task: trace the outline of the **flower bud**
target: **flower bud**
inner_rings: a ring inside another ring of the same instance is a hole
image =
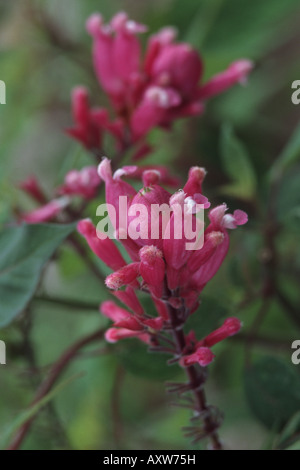
[[[70,203],[70,197],[60,197],[62,198],[55,199],[51,201],[43,206],[28,213],[22,214],[22,220],[28,223],[32,223],[32,224],[45,222],[49,221],[53,219],[61,213],[63,209],[67,207]]]
[[[131,310],[136,314],[140,316],[144,314],[143,308],[138,299],[135,293],[133,288],[131,286],[127,286],[125,290],[121,290],[112,292],[113,295]]]
[[[46,204],[47,200],[47,199],[36,177],[32,176],[30,177],[29,177],[25,180],[19,183],[19,188],[21,189],[34,199],[37,202],[41,204]]]
[[[202,184],[204,179],[206,175],[206,171],[205,169],[200,167],[194,166],[189,171],[188,180],[183,189],[183,190],[187,196],[191,196],[192,198],[195,194],[199,193],[202,194]]]
[[[115,290],[119,289],[123,286],[131,284],[135,281],[139,274],[139,263],[132,263],[121,268],[108,276],[105,281],[106,286],[110,289]]]
[[[190,355],[184,356],[184,357],[180,359],[180,365],[184,367],[187,367],[196,363],[197,363],[201,366],[204,367],[211,363],[213,360],[215,356],[212,352],[208,347],[199,347],[196,351],[196,352]]]
[[[109,267],[114,270],[118,269],[125,265],[126,263],[113,241],[109,238],[98,238],[96,230],[90,219],[83,219],[78,223],[77,228],[78,232],[85,237],[86,240],[92,251]]]
[[[234,62],[224,71],[218,74],[213,77],[205,84],[201,87],[198,96],[202,99],[207,99],[224,91],[232,86],[237,83],[245,83],[248,75],[253,67],[253,63],[249,60],[241,59],[235,62]]]
[[[232,317],[231,318],[227,318],[222,326],[211,333],[207,336],[200,342],[202,346],[210,347],[223,340],[230,336],[232,336],[239,332],[242,326],[241,322],[238,318]]]

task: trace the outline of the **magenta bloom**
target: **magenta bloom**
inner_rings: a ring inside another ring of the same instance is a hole
[[[19,184],[19,188],[29,195],[32,199],[38,203],[44,205],[47,201],[47,199],[41,186],[39,182],[35,176],[31,176],[22,181]]]
[[[122,12],[114,16],[109,25],[104,24],[101,14],[95,14],[90,17],[87,22],[87,30],[92,36],[94,41],[93,48],[93,59],[96,75],[104,90],[109,96],[118,114],[125,115],[129,106],[135,106],[137,100],[139,95],[143,80],[143,76],[141,75],[140,64],[141,57],[140,44],[137,38],[137,34],[146,31],[146,27],[128,19],[127,15]]]
[[[67,129],[66,132],[71,136],[82,143],[82,145],[88,149],[94,149],[99,150],[102,142],[102,133],[108,121],[108,114],[106,110],[101,108],[99,109],[91,109],[87,90],[83,87],[76,87],[72,93],[72,98],[73,118],[75,122],[74,127]]]
[[[103,131],[114,134],[118,148],[125,148],[130,144],[141,140],[155,127],[169,128],[174,120],[203,113],[205,100],[224,91],[237,83],[244,83],[253,65],[248,59],[237,60],[224,71],[211,78],[207,83],[203,83],[203,62],[198,52],[188,44],[176,42],[176,30],[170,27],[164,28],[149,38],[143,58],[139,35],[147,31],[147,27],[130,19],[126,13],[120,11],[107,25],[100,14],[94,14],[87,20],[87,30],[93,39],[93,60],[95,72],[101,86],[108,96],[116,114],[116,121],[109,122],[107,111],[103,108],[97,109],[90,108],[87,93],[83,87],[79,87],[74,90],[72,101],[75,126],[66,131],[90,150],[97,151],[101,147]]]
[[[67,197],[60,197],[62,198],[55,199],[36,209],[27,213],[21,214],[21,220],[25,221],[25,222],[33,224],[45,222],[50,221],[56,218],[70,203],[70,199]]]
[[[110,207],[108,211],[115,229],[115,235],[124,246],[133,262],[126,263],[111,239],[99,236],[90,221],[80,221],[78,228],[96,255],[114,270],[106,279],[106,284],[126,306],[130,311],[124,310],[111,303],[105,303],[104,314],[114,321],[114,326],[106,334],[107,341],[114,342],[120,339],[136,336],[150,344],[155,338],[154,332],[167,328],[170,320],[166,304],[179,311],[185,311],[185,319],[196,310],[199,304],[199,294],[221,266],[229,248],[229,230],[247,222],[247,213],[237,209],[233,214],[228,214],[226,204],[211,209],[208,214],[210,222],[206,228],[200,223],[199,227],[203,234],[203,244],[189,245],[189,233],[185,232],[186,213],[182,212],[178,218],[176,211],[186,209],[191,219],[193,228],[198,228],[197,215],[200,208],[207,211],[211,205],[202,193],[202,185],[206,170],[196,166],[190,170],[188,179],[183,189],[172,194],[160,186],[160,173],[153,170],[145,170],[142,180],[148,184],[138,191],[121,178],[135,173],[135,167],[130,166],[117,170],[113,175],[109,160],[104,158],[99,166],[98,171],[106,186],[106,200]],[[223,326],[200,341],[194,339],[189,342],[186,355],[181,358],[180,362],[184,367],[197,362],[203,366],[211,362],[214,357],[210,350],[214,344],[237,332],[241,327],[238,319],[227,319]],[[132,293],[141,289],[149,293],[153,299],[157,312],[157,317],[148,317],[139,306],[136,298],[128,297],[128,293]],[[153,215],[153,206],[162,209]],[[124,206],[120,209],[121,199],[124,198]],[[133,211],[137,206],[138,215]]]
[[[76,196],[88,201],[96,196],[100,185],[102,181],[95,166],[84,167],[80,170],[71,170],[66,174],[64,184],[54,190],[54,194],[60,196],[50,200],[48,199],[40,185],[39,181],[33,176],[19,183],[19,188],[30,196],[33,200],[39,204],[39,207],[27,213],[20,213],[20,219],[28,223],[40,223],[55,220],[62,213],[71,206],[73,200]]]
[[[190,353],[182,357],[180,361],[180,364],[185,367],[193,364],[198,363],[202,366],[206,366],[214,360],[214,355],[209,348],[229,337],[234,335],[239,332],[242,326],[240,320],[234,317],[226,319],[222,326],[212,332],[202,340],[197,342],[192,331],[187,339],[188,346],[193,352]]]
[[[67,173],[65,177],[65,181],[63,186],[58,189],[59,194],[73,195],[77,195],[82,197],[85,199],[90,199],[95,197],[99,188],[101,181],[97,171],[97,167],[91,166],[82,168],[81,170],[72,170]]]

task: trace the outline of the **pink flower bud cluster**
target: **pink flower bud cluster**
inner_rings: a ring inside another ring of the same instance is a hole
[[[114,326],[108,330],[106,337],[108,341],[115,342],[122,338],[137,337],[150,344],[154,337],[154,333],[170,327],[169,307],[176,310],[184,325],[189,315],[196,311],[199,305],[199,294],[220,268],[229,249],[229,239],[228,230],[247,223],[247,213],[237,209],[233,214],[227,213],[227,206],[223,204],[208,211],[209,224],[204,231],[204,242],[202,248],[191,250],[186,248],[186,240],[182,231],[182,238],[175,237],[175,220],[172,208],[175,202],[187,203],[192,211],[196,201],[200,201],[207,210],[211,205],[202,193],[202,184],[206,173],[204,169],[199,167],[192,167],[183,189],[171,194],[160,185],[159,174],[147,169],[141,177],[145,185],[139,192],[121,177],[134,173],[136,167],[124,167],[113,174],[109,160],[104,158],[98,168],[99,175],[105,182],[106,202],[114,207],[117,213],[119,209],[119,197],[127,196],[127,224],[132,223],[131,207],[137,202],[150,209],[153,204],[163,205],[171,210],[171,215],[166,227],[163,223],[163,218],[145,220],[151,229],[151,222],[156,224],[159,237],[152,238],[149,228],[149,238],[132,239],[126,227],[116,224],[115,229],[119,240],[123,245],[132,261],[127,263],[112,240],[98,233],[91,221],[86,219],[79,222],[78,229],[96,255],[114,271],[106,279],[106,284],[129,310],[125,310],[110,302],[102,304],[101,311],[114,322]],[[196,362],[206,366],[213,358],[210,348],[216,343],[237,332],[240,328],[240,321],[232,318],[225,321],[224,325],[200,341],[193,338],[189,340],[186,354],[179,360],[182,365],[187,366]],[[143,310],[134,291],[147,291],[151,296],[157,311],[157,317],[150,317]],[[163,231],[168,229],[170,236],[164,237]]]
[[[70,170],[65,176],[63,185],[55,189],[53,198],[49,199],[44,192],[37,178],[33,176],[27,178],[19,184],[19,188],[24,192],[29,195],[34,202],[38,204],[38,208],[26,213],[20,213],[20,219],[28,223],[41,223],[56,220],[72,203],[75,197],[80,198],[88,202],[97,196],[102,180],[97,170],[97,166],[90,166],[77,170]],[[170,187],[177,187],[180,181],[177,177],[171,175],[166,167],[159,165],[147,165],[143,167],[138,167],[134,166],[126,167],[121,171],[130,174],[130,178],[140,181],[142,178],[145,185],[149,182],[159,181],[164,184]]]
[[[220,93],[237,83],[244,83],[252,67],[251,61],[245,59],[237,60],[224,71],[211,78],[208,82],[203,83],[203,62],[197,51],[188,44],[176,41],[176,30],[168,26],[149,38],[144,56],[142,53],[139,35],[147,31],[146,26],[129,19],[127,13],[121,12],[115,15],[109,23],[105,24],[101,14],[94,14],[87,20],[87,30],[93,39],[93,62],[96,75],[101,86],[109,98],[116,116],[111,120],[108,113],[104,108],[94,108],[89,105],[88,91],[83,87],[76,87],[72,95],[74,126],[67,130],[69,135],[81,142],[83,146],[92,151],[99,152],[102,147],[102,137],[105,132],[112,134],[119,149],[137,142],[141,143],[151,129],[158,126],[168,129],[175,119],[203,114],[205,100]],[[136,158],[140,158],[147,153],[147,148],[143,143]]]
[[[71,170],[65,175],[64,184],[54,190],[54,195],[51,199],[47,197],[36,177],[31,176],[19,184],[20,189],[27,194],[38,204],[38,208],[26,213],[20,213],[20,219],[28,223],[41,223],[55,220],[71,205],[75,197],[79,197],[87,201],[96,197],[101,183],[101,179],[98,174],[96,166],[85,167],[80,170]]]

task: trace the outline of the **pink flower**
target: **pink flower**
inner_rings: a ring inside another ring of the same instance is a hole
[[[137,331],[131,330],[124,328],[110,328],[106,331],[105,336],[105,338],[107,342],[111,343],[115,343],[120,340],[123,339],[137,337],[142,341],[150,345],[152,344],[150,335],[141,331]]]
[[[211,333],[207,336],[201,341],[201,345],[205,346],[210,347],[227,338],[234,335],[240,331],[242,325],[239,319],[238,319],[234,317],[229,317],[231,318],[227,318],[222,326]]]
[[[157,55],[148,71],[151,81],[157,85],[166,88],[168,87],[177,92],[179,97],[177,104],[178,106],[183,102],[190,102],[194,97],[198,87],[198,84],[202,74],[203,68],[202,62],[197,52],[192,49],[190,45],[182,43],[171,43],[161,47]]]
[[[108,329],[105,336],[108,342],[113,343],[125,338],[137,337],[142,341],[148,344],[152,344],[151,336],[149,332],[157,331],[161,329],[163,325],[163,320],[159,317],[149,319],[143,316],[135,316],[111,301],[104,301],[100,307],[100,312],[114,322],[113,327]]]
[[[123,169],[117,170],[113,175],[110,162],[107,158],[103,158],[103,159],[98,168],[98,173],[100,177],[105,183],[105,187],[106,203],[110,205],[115,208],[116,214],[116,220],[115,229],[119,231],[119,219],[120,221],[119,205],[120,197],[123,196],[127,198],[127,205],[130,203],[137,192],[131,185],[126,182],[122,181],[122,176],[129,175],[135,172],[136,168],[135,166],[125,167]],[[112,223],[114,222],[109,211],[109,216],[111,217]],[[121,223],[121,228],[125,229],[124,225]]]
[[[146,27],[129,19],[126,13],[121,12],[114,16],[109,25],[105,25],[100,14],[95,14],[91,16],[87,22],[87,29],[93,38],[93,58],[96,75],[104,90],[108,93],[117,112],[122,115],[126,114],[128,107],[135,104],[143,79],[140,73],[140,44],[136,36],[139,33],[146,31]]]
[[[134,174],[134,167],[125,167],[112,174],[109,160],[104,159],[100,165],[98,170],[106,185],[106,196],[109,203],[119,211],[118,207],[119,199],[124,195],[125,201],[122,227],[116,222],[119,237],[134,262],[118,270],[107,277],[107,286],[115,291],[125,285],[137,288],[142,285],[137,280],[142,277],[145,286],[153,296],[159,299],[165,296],[166,284],[172,292],[176,290],[179,303],[184,302],[191,311],[198,305],[197,297],[207,283],[216,273],[220,267],[226,255],[229,245],[228,230],[234,228],[247,222],[247,215],[242,211],[238,210],[231,214],[226,214],[227,208],[225,204],[210,210],[209,215],[210,223],[204,232],[203,246],[187,248],[188,239],[186,235],[184,226],[185,220],[185,208],[189,212],[193,224],[199,231],[203,230],[203,225],[199,224],[194,214],[199,204],[205,209],[209,208],[209,203],[202,193],[202,185],[205,174],[205,169],[198,167],[194,167],[190,170],[188,179],[183,190],[177,192],[172,195],[157,184],[155,174],[150,173],[154,170],[146,170],[146,177],[142,174],[142,179],[150,185],[138,192],[126,182],[122,181],[121,175]],[[153,206],[163,208],[163,211],[152,212]],[[176,214],[177,209],[183,210],[177,219]],[[136,206],[140,212],[137,216],[133,210]],[[178,233],[177,223],[182,222]],[[173,305],[177,305],[174,299],[170,299]],[[167,214],[168,220],[163,219]]]
[[[170,197],[170,193],[160,186],[156,184],[152,185],[152,186],[142,189],[133,197],[128,209],[128,223],[127,228],[129,237],[133,238],[130,230],[139,232],[141,236],[134,240],[137,246],[139,247],[150,244],[162,248],[163,240],[163,219],[161,211],[156,213],[152,212],[152,208],[161,206],[165,204],[167,208]],[[143,210],[138,218],[135,216],[135,208],[141,206]],[[153,228],[155,226],[158,228],[157,233],[152,237]]]
[[[143,136],[152,128],[159,125],[168,127],[174,119],[196,114],[201,114],[203,110],[203,106],[197,96],[198,90],[198,84],[202,74],[202,63],[198,53],[187,44],[181,43],[174,43],[175,35],[165,30],[150,40],[145,65],[148,78],[148,85],[144,92],[141,102],[132,116],[131,125],[134,140],[136,140]]]
[[[45,204],[47,201],[47,199],[36,177],[32,176],[19,183],[19,188],[21,189],[29,195],[32,199],[41,204]]]
[[[105,24],[100,14],[94,14],[87,20],[87,30],[93,39],[93,59],[95,71],[100,84],[109,97],[119,120],[114,125],[107,123],[105,111],[96,121],[96,131],[93,111],[87,111],[87,99],[82,90],[74,95],[74,116],[77,126],[71,130],[72,134],[86,146],[91,149],[91,142],[97,140],[97,130],[104,128],[115,135],[118,144],[124,147],[128,141],[128,130],[130,131],[129,142],[135,142],[144,138],[151,129],[158,126],[169,128],[175,119],[202,114],[204,110],[204,101],[212,96],[220,93],[237,83],[244,83],[253,65],[249,60],[244,59],[235,61],[224,71],[211,78],[207,83],[202,84],[203,74],[203,62],[198,52],[186,43],[176,42],[176,30],[170,27],[164,28],[148,40],[144,59],[143,60],[138,34],[143,33],[148,29],[144,26],[129,19],[126,13],[122,12],[115,15],[109,23]],[[141,158],[144,153],[143,149],[135,158]],[[82,120],[82,114],[89,116]]]
[[[198,268],[191,278],[191,283],[197,290],[201,291],[209,281],[216,273],[218,271],[224,260],[229,248],[229,240],[228,229],[235,229],[238,225],[242,225],[246,223],[248,219],[248,217],[246,213],[240,210],[236,210],[233,214],[226,214],[227,208],[226,204],[223,204],[211,210],[209,214],[209,218],[211,222],[205,231],[204,246],[205,249],[207,243],[211,243],[211,233],[214,232],[219,234],[214,236],[216,242],[221,240],[219,233],[220,231],[223,235],[223,241],[217,244],[216,249],[211,252],[211,257],[203,263],[198,264]],[[194,256],[197,258],[202,255],[196,253]]]
[[[71,170],[66,174],[65,179],[64,185],[59,188],[58,191],[61,194],[73,195],[77,195],[81,196],[86,199],[90,199],[96,196],[99,187],[101,182],[100,178],[97,171],[97,167],[91,166],[90,167],[86,167],[80,170]]]
[[[201,366],[204,367],[211,363],[213,360],[215,356],[208,347],[199,347],[193,354],[185,356],[180,360],[180,364],[184,367],[186,367],[194,364],[197,363]]]
[[[180,184],[181,181],[178,177],[171,175],[169,169],[162,165],[143,165],[145,166],[136,167],[136,170],[129,176],[134,179],[143,180],[143,184],[146,188],[156,183],[160,183],[173,188],[177,188]]]
[[[203,66],[202,61],[197,51],[193,50],[191,46],[185,43],[175,43],[176,33],[173,28],[165,28],[150,39],[146,53],[145,66],[145,73],[147,77],[147,84],[140,101],[131,118],[131,127],[134,140],[138,140],[149,132],[153,127],[158,126],[168,128],[175,119],[202,114],[204,110],[204,101],[212,96],[220,93],[237,83],[245,83],[248,74],[253,66],[252,62],[244,59],[235,62],[229,66],[227,70],[215,76],[207,83],[202,85]]]
[[[249,60],[245,59],[241,59],[235,62],[234,62],[224,71],[218,74],[213,77],[205,84],[201,86],[198,93],[198,97],[202,99],[207,99],[213,96],[221,93],[237,83],[245,84],[247,80],[248,75],[253,67],[253,63]]]
[[[113,271],[106,279],[106,285],[126,307],[125,309],[110,301],[103,302],[100,309],[103,315],[109,318],[113,323],[104,336],[108,342],[114,343],[122,339],[135,337],[153,347],[160,346],[161,331],[166,332],[173,328],[180,330],[187,319],[199,307],[199,295],[209,280],[216,274],[226,255],[229,245],[228,230],[247,223],[247,214],[239,209],[228,215],[226,204],[215,207],[209,211],[208,216],[210,222],[204,231],[203,244],[194,244],[191,250],[187,248],[188,238],[184,229],[185,213],[182,209],[186,209],[196,229],[198,225],[196,216],[199,210],[209,210],[210,204],[202,192],[203,181],[206,173],[203,168],[195,167],[190,169],[187,181],[183,188],[172,195],[159,185],[160,173],[157,169],[147,169],[139,174],[146,186],[137,192],[129,183],[122,180],[123,176],[135,175],[136,167],[126,166],[112,173],[110,162],[106,157],[99,166],[98,171],[106,186],[106,199],[123,219],[122,225],[114,219],[117,234],[133,261],[127,264],[110,238],[105,239],[103,233],[97,235],[96,229],[89,220],[83,220],[78,225],[79,232],[84,235],[90,247]],[[211,349],[217,343],[237,333],[241,327],[241,322],[236,318],[228,318],[221,327],[213,331],[199,342],[192,331],[185,337],[183,346],[176,358],[182,367],[189,367],[196,363],[205,368],[215,357]],[[155,317],[141,307],[135,292],[141,290],[150,294],[157,313]],[[151,211],[154,206],[160,206],[164,215],[168,215],[167,222],[159,211],[154,218]],[[124,196],[126,201],[121,215],[117,204]],[[131,224],[141,236],[144,231],[144,237],[136,237]],[[138,217],[132,210],[137,206],[139,212]],[[204,227],[201,223],[198,230],[203,231]],[[179,219],[175,211],[179,211]],[[154,225],[155,235],[152,231]]]
[[[153,246],[144,246],[140,251],[140,274],[146,284],[154,295],[158,298],[162,297],[163,291],[163,282],[165,274],[165,263],[163,259],[163,253],[159,249],[152,245]]]
[[[21,219],[28,223],[33,223],[31,224],[46,222],[52,220],[58,216],[63,210],[65,208],[70,204],[70,199],[67,197],[60,197],[62,198],[55,199],[44,205],[30,212],[21,215]]]
[[[126,265],[126,263],[116,246],[111,239],[107,238],[102,239],[98,237],[96,229],[92,223],[90,219],[85,219],[78,222],[77,229],[80,234],[84,236],[92,251],[108,266],[112,269],[116,270]]]
[[[120,307],[112,301],[106,301],[101,304],[100,309],[101,313],[107,317],[114,322],[114,327],[124,328],[135,331],[143,331],[144,328],[140,320],[141,319],[137,320],[134,316],[124,309]]]
[[[134,290],[131,286],[127,286],[124,290],[115,291],[114,290],[113,295],[119,300],[136,315],[143,315],[144,311],[142,306],[139,301]]]
[[[65,130],[69,135],[81,142],[83,146],[90,150],[99,151],[102,144],[102,131],[107,127],[108,121],[108,114],[106,110],[102,108],[91,109],[89,104],[88,91],[83,87],[76,87],[72,93],[72,102],[73,118],[75,122],[75,126]]]
[[[131,285],[137,278],[139,274],[139,263],[133,263],[123,267],[106,277],[106,286],[111,289],[116,290],[126,285]]]
[[[184,367],[197,363],[203,367],[208,365],[214,359],[214,355],[210,349],[211,347],[227,338],[236,334],[240,331],[242,325],[239,319],[233,317],[231,318],[227,318],[222,326],[211,333],[202,340],[197,342],[193,331],[187,338],[189,344],[193,347],[195,351],[191,354],[185,355],[180,359],[180,364]]]

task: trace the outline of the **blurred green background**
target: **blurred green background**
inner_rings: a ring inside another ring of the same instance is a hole
[[[204,117],[186,120],[176,124],[170,134],[155,130],[150,137],[156,149],[150,161],[169,162],[175,174],[186,175],[190,165],[206,166],[208,173],[204,189],[213,204],[226,201],[231,209],[240,208],[249,212],[249,224],[232,235],[231,251],[221,270],[205,290],[202,310],[191,319],[191,324],[199,334],[217,326],[223,317],[236,314],[245,323],[242,333],[216,348],[217,358],[210,368],[208,391],[209,403],[216,405],[226,414],[220,434],[227,448],[252,449],[298,446],[300,399],[300,367],[291,363],[291,341],[300,338],[300,259],[299,244],[300,214],[300,131],[298,126],[300,106],[291,103],[291,83],[300,78],[299,42],[299,2],[295,0],[176,0],[144,1],[16,0],[12,2],[0,0],[0,79],[6,83],[6,105],[0,105],[0,224],[12,221],[16,207],[29,208],[30,204],[15,186],[19,181],[34,172],[48,192],[62,182],[65,172],[93,160],[62,132],[70,123],[70,91],[77,84],[89,86],[94,104],[108,104],[93,74],[90,51],[91,41],[84,28],[85,20],[92,12],[100,11],[107,20],[119,10],[126,10],[130,16],[147,24],[151,33],[166,25],[176,25],[180,40],[188,41],[201,53],[205,66],[205,79],[222,70],[231,62],[239,58],[250,58],[256,64],[246,87],[238,86],[207,103]],[[64,374],[65,378],[85,372],[64,387],[38,416],[23,446],[28,449],[178,449],[193,448],[182,436],[181,427],[188,422],[189,412],[170,406],[172,399],[165,394],[164,380],[183,378],[175,366],[166,368],[159,355],[146,353],[145,348],[130,340],[113,346],[101,344],[81,353]],[[68,247],[63,247],[58,262],[50,261],[38,297],[51,297],[53,302],[35,299],[29,308],[11,324],[0,331],[0,338],[7,342],[7,366],[0,366],[0,442],[2,447],[10,429],[33,398],[35,389],[48,368],[73,341],[107,323],[97,312],[97,304],[108,296],[106,291]],[[61,305],[54,300],[61,298],[89,303],[88,309]]]

